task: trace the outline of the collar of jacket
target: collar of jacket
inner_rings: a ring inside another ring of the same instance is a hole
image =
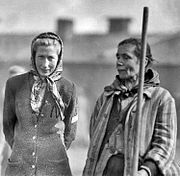
[[[149,98],[153,97],[152,96],[153,87],[158,87],[160,83],[159,76],[159,75],[156,71],[152,69],[148,69],[145,74],[145,78],[144,85],[143,94],[147,96]],[[104,95],[107,96],[118,95],[127,93],[132,92],[130,93],[136,94],[138,90],[138,86],[134,87],[131,91],[127,91],[127,89],[122,85],[121,80],[118,78],[118,74],[115,79],[111,85],[105,87],[104,90]]]

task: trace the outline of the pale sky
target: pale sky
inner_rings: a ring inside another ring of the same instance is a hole
[[[108,24],[105,17],[132,17],[132,23],[130,27],[131,31],[141,31],[141,24],[143,9],[144,5],[149,7],[149,21],[148,30],[152,32],[175,32],[180,30],[180,0],[0,0],[0,33],[5,32],[16,32],[23,32],[28,33],[44,31],[56,31],[56,19],[61,18],[73,18],[75,22],[74,27],[75,32],[81,33],[82,32],[106,32],[108,28]]]

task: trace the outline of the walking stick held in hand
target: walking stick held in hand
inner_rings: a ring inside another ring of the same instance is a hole
[[[146,56],[147,36],[148,17],[149,11],[148,7],[144,7],[143,12],[142,30],[141,41],[142,46],[141,51],[140,65],[139,74],[139,85],[138,94],[137,105],[136,116],[137,124],[136,128],[137,132],[135,136],[134,147],[133,165],[133,167],[132,171],[131,176],[136,176],[138,169],[139,151],[140,134],[140,130],[142,121],[142,107],[143,93],[144,79],[145,63],[144,61]]]

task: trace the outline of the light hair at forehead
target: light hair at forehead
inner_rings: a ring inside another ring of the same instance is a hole
[[[49,46],[53,46],[57,49],[57,53],[60,54],[61,49],[61,45],[60,45],[59,41],[55,40],[56,39],[46,38],[41,38],[43,39],[40,38],[38,39],[37,39],[34,43],[32,47],[33,47],[33,51],[36,52],[38,47],[40,46],[44,46],[48,47]]]

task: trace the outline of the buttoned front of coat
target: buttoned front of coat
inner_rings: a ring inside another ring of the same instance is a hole
[[[60,116],[58,119],[56,116],[56,110],[54,107],[55,103],[52,97],[51,93],[46,90],[44,98],[42,103],[42,107],[40,113],[35,113],[32,109],[30,103],[30,97],[33,81],[32,75],[30,73],[26,73],[26,74],[13,78],[7,81],[6,88],[6,92],[4,106],[3,124],[5,136],[7,141],[12,149],[12,153],[8,161],[8,165],[6,171],[6,176],[29,176],[33,175],[40,176],[56,176],[63,175],[70,176],[71,174],[68,159],[66,152],[66,147],[68,147],[74,138],[75,134],[75,130],[72,127],[71,121],[73,116],[76,115],[76,98],[74,94],[74,88],[73,84],[63,78],[58,82],[61,82],[59,89],[61,95],[65,105],[65,118],[62,123]],[[63,126],[59,125],[57,129],[57,124],[65,124],[64,141],[62,141],[59,131],[63,130]]]

